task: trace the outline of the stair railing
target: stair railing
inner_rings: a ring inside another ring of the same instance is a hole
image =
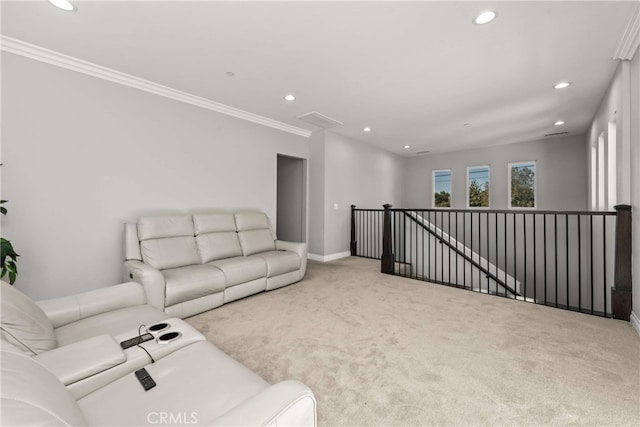
[[[629,320],[631,309],[631,207],[627,205],[616,206],[616,212],[581,212],[490,210],[426,209],[392,209],[392,205],[384,205],[382,209],[358,209],[352,204],[351,239],[351,255],[380,259],[382,273],[398,275],[586,313]]]

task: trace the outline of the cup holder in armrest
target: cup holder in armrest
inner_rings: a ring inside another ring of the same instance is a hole
[[[158,323],[150,326],[147,328],[147,332],[154,334],[160,333],[160,332],[165,330],[171,326],[169,323],[163,322],[162,323]]]
[[[181,332],[174,331],[172,332],[168,332],[161,335],[157,338],[157,342],[160,344],[166,344],[174,341],[178,339],[182,336]]]

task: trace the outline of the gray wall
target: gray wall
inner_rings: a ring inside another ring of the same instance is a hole
[[[305,242],[305,210],[306,202],[305,191],[306,185],[304,161],[306,160],[279,155],[277,163],[277,233],[278,239],[287,241],[298,242]]]
[[[585,144],[590,153],[590,146],[597,140],[599,135],[603,132],[608,140],[608,123],[615,115],[616,123],[616,204],[630,204],[632,208],[632,246],[633,267],[632,278],[632,310],[636,322],[640,322],[640,250],[638,250],[640,239],[640,186],[640,67],[640,51],[636,51],[633,61],[621,61],[593,120],[588,139]],[[588,167],[590,167],[591,161],[589,156]],[[640,323],[635,323],[638,328]]]
[[[310,145],[311,159],[310,173],[309,252],[314,255],[331,257],[350,250],[350,227],[351,203],[361,208],[380,208],[385,203],[391,203],[398,206],[403,204],[403,175],[406,162],[405,158],[367,144],[326,131],[312,134]]]
[[[311,135],[309,143],[310,158],[309,161],[309,187],[308,233],[308,253],[321,255],[324,254],[324,234],[325,226],[324,222],[325,218],[324,212],[325,198],[325,149],[324,132],[316,132]]]
[[[633,211],[632,225],[633,233],[633,246],[632,251],[633,261],[633,269],[632,308],[636,321],[640,320],[640,51],[637,51],[631,65],[631,115],[631,189],[631,203]]]
[[[398,207],[404,205],[404,172],[407,159],[384,150],[329,132],[325,132],[325,192],[324,196],[325,234],[324,254],[335,254],[350,250],[350,205],[354,204],[361,208],[374,208],[381,209],[383,204],[388,203]]]
[[[17,287],[36,299],[70,294],[121,282],[123,256],[123,222],[137,220],[141,215],[185,211],[190,209],[251,207],[264,210],[276,224],[276,158],[278,153],[308,159],[310,142],[304,138],[28,59],[2,52],[2,199],[8,199],[8,215],[2,219],[2,235],[10,239],[20,256]]]
[[[478,165],[490,165],[490,209],[508,209],[508,163],[533,160],[537,161],[536,169],[538,210],[587,210],[587,177],[585,136],[580,135],[484,148],[444,153],[437,153],[411,158],[408,162],[405,187],[406,207],[415,208],[432,208],[432,171],[439,169],[452,169],[452,208],[462,209],[466,208],[466,167]]]

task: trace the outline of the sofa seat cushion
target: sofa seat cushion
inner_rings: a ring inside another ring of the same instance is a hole
[[[58,345],[62,346],[99,335],[105,334],[115,336],[132,330],[136,330],[142,324],[152,324],[168,318],[163,312],[148,305],[137,305],[107,312],[93,316],[91,316],[55,329]]]
[[[254,257],[264,259],[267,265],[267,277],[272,277],[298,270],[301,268],[301,260],[299,255],[290,251],[270,251],[252,255],[250,258]]]
[[[227,287],[247,282],[260,278],[266,277],[267,273],[267,269],[265,261],[260,258],[256,258],[240,256],[214,261],[207,264],[216,267],[223,271],[226,278]]]
[[[170,424],[186,424],[209,425],[217,417],[270,387],[264,380],[208,342],[198,342],[183,348],[145,367],[157,385],[145,392],[133,372],[116,381],[80,399],[78,403],[89,425],[148,425],[161,422],[158,418],[161,414],[171,414],[175,417],[182,416],[180,420],[174,418]]]
[[[210,265],[192,265],[178,268],[163,270],[162,273],[164,275],[166,284],[165,293],[165,306],[168,306],[220,292],[224,291],[225,285],[225,277],[222,271]]]

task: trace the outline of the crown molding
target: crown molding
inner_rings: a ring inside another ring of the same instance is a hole
[[[640,6],[637,6],[630,19],[623,35],[620,41],[613,58],[619,60],[632,60],[640,45]]]
[[[188,104],[262,125],[304,137],[309,138],[312,132],[307,130],[223,104],[162,85],[86,61],[0,34],[0,49],[4,51],[98,78],[151,93]]]

